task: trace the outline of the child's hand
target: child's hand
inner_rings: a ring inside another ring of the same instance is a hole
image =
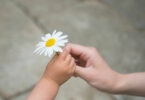
[[[59,55],[55,55],[53,59],[48,63],[47,67],[43,76],[43,78],[46,78],[47,80],[51,80],[55,82],[56,84],[60,85],[62,84],[70,78],[73,74],[75,69],[75,65],[74,58],[72,58],[70,54],[67,54],[69,53],[65,50],[64,49],[63,53],[59,53]]]
[[[66,81],[73,75],[75,68],[76,64],[75,66],[74,60],[71,56],[70,53],[69,55],[65,49],[62,54],[61,52],[59,55],[55,55],[53,58],[48,64],[45,71],[43,76],[42,78],[37,84],[31,93],[27,98],[26,100],[54,100],[55,97],[58,91],[60,85],[64,83]]]

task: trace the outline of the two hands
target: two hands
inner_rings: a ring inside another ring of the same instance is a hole
[[[53,100],[55,97],[58,91],[59,87],[60,86],[66,81],[74,75],[80,77],[86,81],[87,83],[96,88],[99,90],[110,93],[117,94],[125,94],[136,95],[145,96],[145,89],[142,89],[143,84],[145,84],[145,78],[144,80],[145,73],[122,74],[116,72],[111,69],[100,55],[95,48],[91,47],[87,47],[74,44],[69,44],[64,48],[64,52],[62,54],[61,52],[59,56],[56,55],[48,64],[45,71],[43,76],[27,99],[28,100]],[[134,81],[137,81],[135,85]]]

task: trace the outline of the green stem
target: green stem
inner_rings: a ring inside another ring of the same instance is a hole
[[[56,52],[56,55],[59,56],[59,54],[60,53]]]

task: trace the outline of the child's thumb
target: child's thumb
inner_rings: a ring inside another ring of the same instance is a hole
[[[85,70],[87,69],[80,66],[76,66],[74,74],[74,76],[78,77],[77,76],[82,78],[85,79],[86,73],[87,71]]]

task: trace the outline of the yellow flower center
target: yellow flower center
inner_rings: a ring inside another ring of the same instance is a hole
[[[45,43],[46,47],[50,47],[54,45],[55,43],[55,39],[52,38],[50,39]]]

